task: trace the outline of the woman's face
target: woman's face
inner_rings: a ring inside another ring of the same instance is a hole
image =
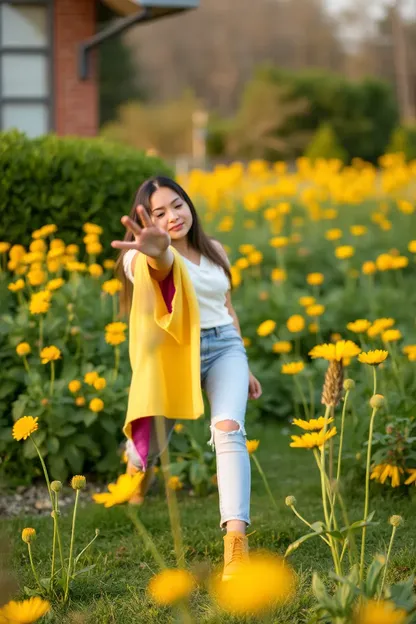
[[[157,189],[152,195],[150,203],[151,217],[152,221],[155,225],[168,232],[172,240],[178,240],[186,236],[191,228],[193,221],[192,214],[189,205],[172,189],[165,187]]]

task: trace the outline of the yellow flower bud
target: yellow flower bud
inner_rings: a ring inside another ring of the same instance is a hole
[[[285,499],[285,504],[289,507],[295,506],[297,501],[296,502],[296,498],[293,496],[287,496]]]
[[[85,476],[81,475],[77,475],[72,478],[71,483],[71,487],[75,490],[80,490],[85,488],[86,486],[86,480]]]
[[[21,535],[22,539],[25,543],[29,544],[36,539],[36,530],[33,528],[24,528]]]
[[[370,400],[370,404],[373,409],[379,409],[383,407],[385,403],[385,399],[383,395],[379,394],[376,394],[372,396]]]

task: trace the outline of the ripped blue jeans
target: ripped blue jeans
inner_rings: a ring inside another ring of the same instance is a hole
[[[251,473],[249,456],[246,446],[245,416],[248,394],[249,371],[246,352],[242,340],[233,324],[228,324],[223,326],[201,330],[201,386],[208,398],[211,412],[211,438],[209,442],[216,452],[221,528],[230,520],[240,520],[250,524],[250,503]],[[148,465],[153,465],[161,453],[153,423],[150,443]],[[218,422],[226,420],[235,421],[239,429],[227,432],[215,427]],[[133,443],[129,440],[127,444],[127,456],[137,466],[141,466]],[[164,419],[167,440],[169,441],[176,421],[169,419]]]

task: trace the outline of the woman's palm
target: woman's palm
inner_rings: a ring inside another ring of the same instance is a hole
[[[134,249],[150,257],[157,258],[169,247],[171,240],[168,232],[154,225],[149,215],[143,206],[138,206],[136,210],[142,223],[142,227],[128,216],[123,216],[121,220],[122,224],[133,234],[135,240],[129,241],[114,241],[111,243],[113,247],[121,249]]]

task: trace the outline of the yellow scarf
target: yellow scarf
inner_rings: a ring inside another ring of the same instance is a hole
[[[199,308],[194,289],[184,262],[180,255],[174,248],[170,247],[174,254],[173,277],[175,292],[172,303],[172,313],[168,312],[159,284],[150,274],[146,256],[139,253],[135,267],[133,296],[130,317],[129,340],[129,351],[132,373],[126,418],[123,430],[126,436],[131,438],[131,423],[135,420],[150,416],[163,416],[173,419],[196,419],[203,414],[204,408],[200,383],[200,329]]]

